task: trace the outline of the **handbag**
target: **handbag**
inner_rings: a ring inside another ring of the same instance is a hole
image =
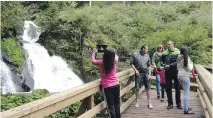
[[[188,57],[188,61],[187,68],[189,72],[190,70],[190,73],[193,69],[193,63],[190,59],[190,57]]]

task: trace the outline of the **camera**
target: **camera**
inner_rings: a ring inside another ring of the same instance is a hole
[[[103,45],[97,44],[96,47],[98,52],[104,52],[104,51],[107,47],[107,45]]]

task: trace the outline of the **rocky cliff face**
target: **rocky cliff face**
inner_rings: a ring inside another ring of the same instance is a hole
[[[13,39],[5,39],[1,41],[2,44],[1,57],[2,60],[6,65],[8,67],[11,74],[9,75],[11,79],[16,87],[16,91],[14,92],[18,92],[29,91],[29,87],[26,86],[25,81],[26,78],[22,76],[24,71],[24,69],[20,66],[19,62],[17,65],[17,61],[20,60],[24,60],[24,55],[16,57],[13,55],[23,54],[21,53],[16,53],[23,51],[23,49],[18,41],[19,40]],[[2,80],[5,80],[1,82],[2,87],[6,84],[6,79],[9,79],[1,74],[1,76]],[[4,74],[4,71],[7,71],[3,68],[0,68],[3,70],[1,70]],[[17,70],[17,69],[19,69],[18,73]],[[22,66],[25,64],[21,65]]]

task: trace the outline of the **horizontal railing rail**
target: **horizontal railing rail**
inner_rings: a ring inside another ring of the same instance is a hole
[[[197,90],[199,98],[200,98],[201,103],[203,107],[204,113],[206,118],[211,118],[212,116],[212,74],[208,71],[201,65],[195,65],[196,72],[198,73],[198,78],[195,80],[197,80],[198,88]]]
[[[76,113],[76,117],[85,118],[92,117],[99,113],[105,114],[106,110],[106,106],[104,101],[100,103],[95,106],[94,99],[94,94],[98,92],[101,92],[100,87],[100,79],[99,79],[71,89],[50,96],[21,106],[2,112],[1,113],[2,117],[5,118],[17,118],[21,117],[28,118],[26,117],[35,118],[40,118],[48,116],[64,108],[73,104],[74,103],[82,100],[82,103],[77,114]],[[120,90],[120,95],[121,97],[126,93],[130,91],[134,86],[134,71],[131,69],[127,69],[127,70],[117,73],[120,82],[126,80],[127,82],[123,89]],[[121,105],[121,113],[130,105],[135,98],[133,94],[126,102]]]

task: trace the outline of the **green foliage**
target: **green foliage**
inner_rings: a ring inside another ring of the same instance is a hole
[[[79,108],[80,108],[81,102],[77,102],[73,104],[55,113],[50,115],[50,116],[45,117],[47,118],[74,118],[75,114],[77,113]]]
[[[82,8],[76,9],[69,9],[59,12],[59,18],[66,22],[73,24],[80,24],[81,27],[85,27],[85,31],[84,40],[90,47],[94,48],[98,42],[104,43],[116,49],[119,56],[126,56],[130,55],[135,51],[139,49],[141,45],[145,43],[149,45],[150,53],[150,57],[154,53],[158,44],[165,44],[169,40],[174,40],[176,48],[180,48],[180,46],[185,45],[189,47],[191,56],[195,63],[206,64],[211,63],[211,58],[211,53],[207,53],[212,49],[209,48],[211,44],[210,40],[212,35],[211,20],[211,6],[210,2],[172,2],[164,3],[160,6],[155,4],[153,6],[152,4],[146,5],[142,3],[135,4],[130,7],[123,7],[123,4],[118,4],[120,3],[109,5],[111,6],[104,5],[100,2],[98,2],[92,7],[87,6]],[[93,73],[94,68],[87,60],[84,69],[89,72]],[[123,68],[129,68],[128,64]],[[202,59],[199,57],[204,57]]]
[[[1,92],[1,111],[4,111],[15,107],[20,106],[27,103],[43,98],[49,96],[49,92],[47,90],[43,89],[37,89],[39,90],[35,90],[30,94],[11,94],[3,95]]]
[[[2,39],[1,42],[1,48],[4,53],[11,58],[13,65],[15,65],[15,71],[20,73],[23,69],[24,65],[24,52],[19,42],[14,38],[4,38],[6,39]]]
[[[1,4],[1,37],[6,38],[18,35],[17,33],[21,33],[23,28],[24,20],[28,20],[29,16],[27,13],[27,12],[23,6],[22,7],[21,2],[9,1],[2,1]]]

